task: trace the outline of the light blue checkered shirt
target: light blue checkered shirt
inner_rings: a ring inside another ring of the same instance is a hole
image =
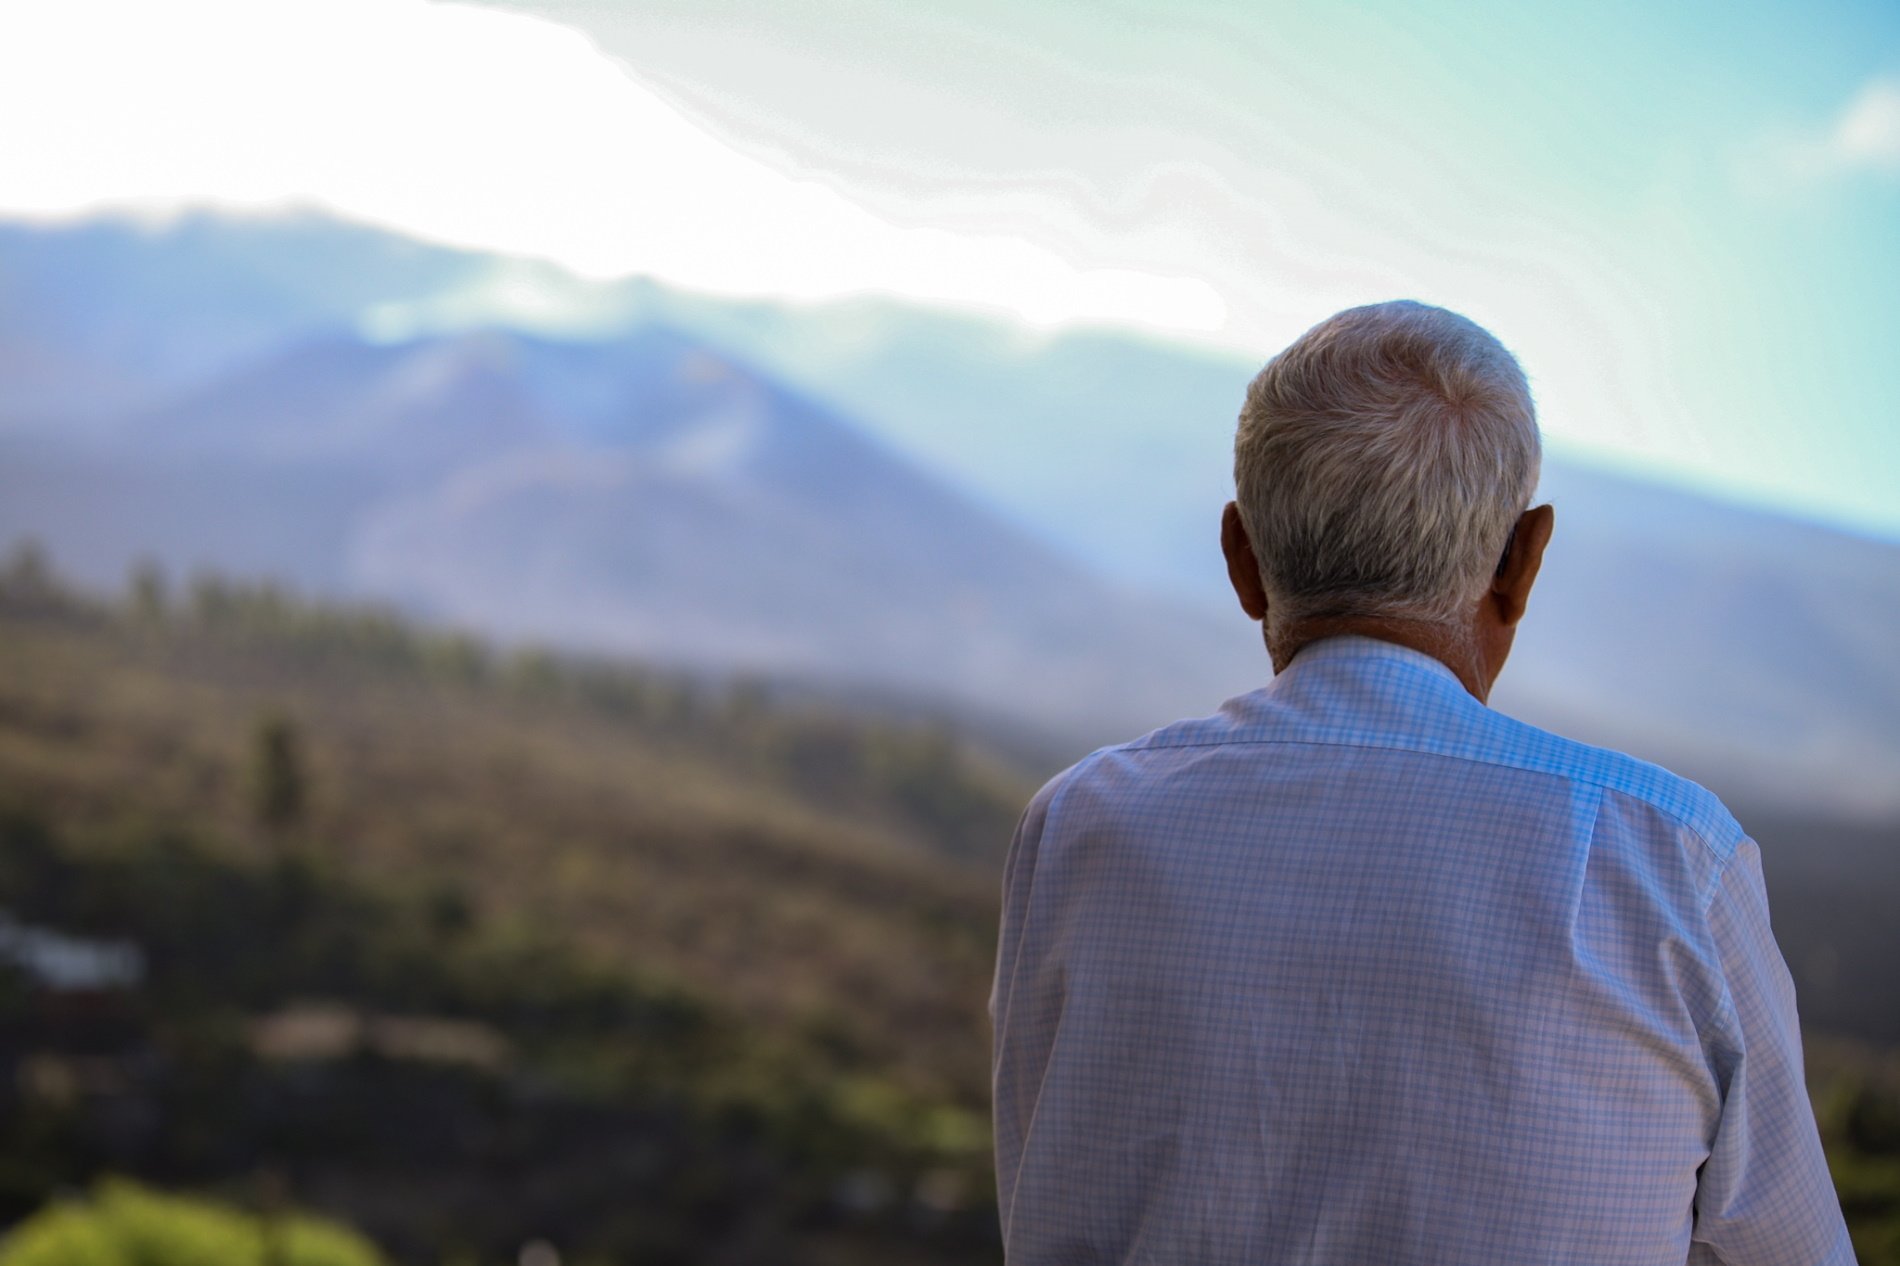
[[[1488,710],[1434,659],[1378,640],[1340,637],[1309,646],[1265,688],[1231,701],[1221,711],[1094,754],[1044,787],[1026,812],[1008,861],[994,998],[995,1120],[1001,1218],[1009,1260],[1017,1266],[1098,1263],[1397,1264],[1850,1263],[1854,1260],[1805,1094],[1792,984],[1771,935],[1757,849],[1713,795],[1652,765],[1558,738]]]

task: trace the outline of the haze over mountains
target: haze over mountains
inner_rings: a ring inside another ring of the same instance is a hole
[[[999,324],[870,300],[809,310],[683,295],[643,282],[587,284],[537,265],[440,250],[313,217],[236,221],[198,216],[157,228],[116,223],[0,228],[0,541],[37,534],[68,570],[114,584],[135,557],[281,577],[316,592],[377,596],[494,633],[703,666],[873,684],[1008,715],[1078,743],[1134,733],[1259,683],[1267,668],[1255,634],[1229,606],[1214,540],[1235,407],[1252,365],[1103,332],[1038,337]],[[1900,548],[1549,460],[1544,487],[1559,507],[1559,535],[1498,704],[1528,719],[1668,762],[1739,801],[1876,821],[1900,816]]]
[[[790,674],[887,689],[1037,720],[1045,730],[1110,736],[1221,697],[1246,679],[1247,630],[1202,617],[1177,620],[1069,562],[1013,524],[920,470],[852,422],[700,338],[651,319],[631,320],[616,337],[564,341],[493,328],[371,343],[350,327],[365,301],[331,276],[381,277],[392,294],[454,274],[456,257],[433,268],[360,231],[303,222],[286,227],[277,272],[256,271],[257,240],[277,226],[193,221],[132,251],[138,232],[92,225],[67,235],[15,230],[5,245],[34,266],[8,269],[5,327],[33,371],[8,377],[1,395],[0,535],[38,534],[67,568],[96,583],[115,583],[133,558],[155,557],[180,573],[203,565],[280,578],[316,592],[376,596],[499,636],[645,656],[702,668]],[[104,313],[97,326],[82,319],[48,259],[63,259]],[[164,354],[121,358],[143,312]],[[290,270],[314,238],[320,248],[308,286]],[[354,266],[337,263],[332,239],[366,244]],[[220,361],[208,351],[231,329],[246,331]],[[236,274],[228,307],[214,278]],[[95,282],[118,269],[119,290]]]

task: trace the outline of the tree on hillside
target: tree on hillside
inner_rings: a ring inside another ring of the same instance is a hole
[[[258,720],[253,743],[251,781],[252,810],[257,823],[280,849],[288,836],[301,822],[306,808],[307,790],[300,743],[296,727],[289,717],[281,713],[270,713]]]
[[[17,541],[8,554],[4,566],[0,571],[0,586],[11,599],[28,603],[42,602],[54,596],[58,590],[52,565],[42,544],[35,538],[30,536]]]
[[[132,612],[141,622],[160,623],[166,618],[169,608],[169,590],[164,572],[156,561],[148,558],[137,562],[130,571],[129,586]]]

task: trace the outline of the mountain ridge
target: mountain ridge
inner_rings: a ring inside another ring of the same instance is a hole
[[[158,410],[118,422],[111,446],[64,452],[65,474],[15,441],[7,450],[5,497],[16,531],[52,523],[55,545],[86,537],[77,570],[96,583],[145,554],[181,570],[209,564],[290,576],[322,592],[391,597],[414,611],[518,641],[546,641],[706,668],[865,680],[1053,718],[1106,738],[1222,692],[1203,669],[1144,682],[1127,669],[1184,634],[909,464],[842,418],[693,337],[657,326],[586,345],[491,329],[379,346],[333,332],[263,354]],[[88,504],[87,483],[129,489],[136,515]],[[276,524],[279,555],[247,527],[260,519]],[[76,520],[49,520],[48,497],[81,510]],[[1039,648],[1055,643],[1065,652],[1052,663]],[[239,530],[218,542],[215,522]]]
[[[313,217],[230,225],[204,214],[169,230],[0,228],[0,357],[65,348],[26,385],[0,374],[0,534],[39,533],[87,579],[110,582],[150,544],[174,562],[280,574],[321,591],[397,593],[438,617],[726,669],[784,670],[971,701],[1098,742],[1213,707],[1265,678],[1257,637],[1231,610],[1215,539],[1234,410],[1250,367],[1237,360],[1104,332],[1028,336],[993,322],[868,299],[810,311],[682,294],[648,281],[585,283],[545,266],[429,247]],[[1497,703],[1531,722],[1665,763],[1717,789],[1869,820],[1900,817],[1899,548],[1585,468],[1548,461],[1544,491],[1559,505],[1558,537]],[[379,398],[358,381],[324,405],[321,374],[267,373],[247,403],[215,418],[216,391],[319,333],[412,375]],[[75,381],[70,424],[44,413],[48,384],[60,374],[134,377],[139,406],[85,410],[87,383]],[[175,429],[181,451],[112,460],[140,424]],[[65,258],[82,278],[49,325],[30,300],[58,287]],[[103,305],[111,337],[64,343],[85,304]],[[529,367],[482,378],[482,347],[514,348]],[[632,415],[673,418],[673,441],[621,434]],[[422,348],[472,360],[434,383]],[[512,305],[544,333],[489,329]],[[681,342],[645,355],[610,349],[644,338]],[[278,453],[255,453],[278,412]],[[128,368],[111,353],[150,334]],[[802,415],[843,427],[796,428]],[[718,541],[697,558],[682,543]]]

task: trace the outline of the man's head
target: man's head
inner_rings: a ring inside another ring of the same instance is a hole
[[[1482,697],[1501,662],[1549,532],[1549,510],[1525,513],[1538,480],[1541,446],[1525,374],[1510,353],[1482,327],[1443,309],[1402,301],[1349,309],[1315,326],[1270,362],[1250,384],[1239,420],[1235,461],[1237,496],[1226,531],[1230,567],[1244,607],[1267,623],[1267,638],[1279,666],[1316,630],[1345,631],[1367,622],[1406,627],[1443,641],[1503,640],[1502,646],[1467,646],[1479,660],[1495,659],[1477,692]]]

